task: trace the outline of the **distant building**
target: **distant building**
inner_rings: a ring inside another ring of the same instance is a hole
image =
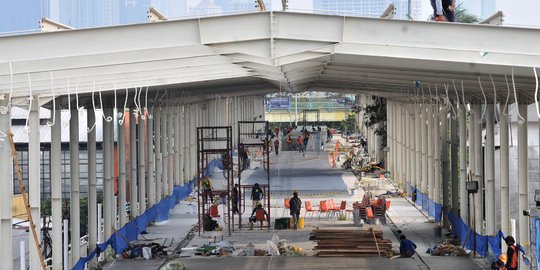
[[[408,0],[313,0],[313,5],[314,13],[331,14],[370,17],[379,17],[386,9],[390,3],[393,3],[396,9],[396,14],[393,18],[400,19],[407,19],[408,7]],[[411,0],[411,17],[414,19],[422,19],[422,0]]]
[[[6,1],[0,1],[0,10],[2,10],[2,16],[0,16],[0,32],[10,32],[39,31],[39,22],[41,17],[45,16],[49,16],[48,12],[48,0],[41,0],[37,1],[33,0],[28,0]]]

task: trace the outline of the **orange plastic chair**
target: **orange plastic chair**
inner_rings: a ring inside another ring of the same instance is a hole
[[[212,217],[220,217],[218,209],[218,206],[213,204],[214,205],[211,205],[209,209],[210,215]]]
[[[322,213],[326,213],[328,215],[330,212],[328,206],[327,201],[323,200],[324,201],[320,201],[319,214],[319,220],[320,218]]]
[[[373,211],[371,207],[367,207],[366,210],[366,215],[368,219],[373,219],[374,217]]]
[[[314,212],[318,212],[318,211],[313,209],[310,201],[305,201],[305,209],[304,218],[306,217],[307,213],[311,213],[311,217],[313,218],[313,214]]]
[[[282,216],[285,216],[287,210],[290,209],[290,198],[285,198],[284,201],[284,207],[283,211]]]

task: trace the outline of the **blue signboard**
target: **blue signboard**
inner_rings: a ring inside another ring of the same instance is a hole
[[[268,109],[273,110],[288,110],[290,105],[290,101],[288,97],[283,97],[281,98],[272,98],[268,100],[267,99],[267,103]]]

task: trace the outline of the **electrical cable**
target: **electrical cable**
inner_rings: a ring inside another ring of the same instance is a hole
[[[95,83],[94,86],[92,90],[92,104],[94,113],[94,115],[96,111],[95,102]],[[88,128],[87,126],[87,133],[89,133],[94,129],[96,125],[97,119],[95,119],[94,123],[91,128]],[[87,124],[89,124],[88,122]]]
[[[504,106],[502,114],[506,116],[509,116],[509,114],[504,113],[506,112],[509,99],[510,95],[510,88],[508,80],[506,74],[505,75],[505,79],[508,91],[507,94],[506,103],[505,101],[505,106]]]
[[[515,84],[514,71],[514,67],[512,67],[512,81],[513,89],[515,100],[517,110],[517,114],[520,120],[521,119],[524,123],[526,120],[526,119],[522,117],[519,111],[519,106]]]
[[[461,84],[462,94],[463,107],[465,108],[468,113],[471,110],[466,106],[467,102],[466,104],[465,99],[464,87],[463,80],[461,80]]]
[[[101,86],[99,86],[99,90],[100,106],[102,111],[102,115],[103,119],[107,122],[111,122],[113,120],[112,116],[105,116],[105,113],[103,107],[102,96],[101,92],[102,92]]]
[[[496,123],[500,122],[499,121],[497,114],[497,92],[495,84],[491,74],[489,74],[490,79],[492,83],[494,95],[494,118]]]
[[[52,127],[55,123],[55,115],[56,105],[54,87],[54,82],[53,75],[52,71],[50,72],[51,88],[52,96],[53,108],[51,112],[52,123],[50,120],[47,120],[46,124],[48,127]]]
[[[13,73],[12,64],[10,61],[9,65],[10,71],[10,93],[8,99],[7,105],[5,106],[0,106],[0,114],[7,114],[9,111],[11,107],[11,100],[13,92]],[[2,134],[3,134],[5,135],[6,134],[2,132]],[[6,136],[7,138],[7,135]]]
[[[79,107],[78,89],[78,88],[80,80],[77,81],[79,82],[77,82],[75,90],[76,94],[76,106],[78,111],[80,111],[84,109],[84,106]],[[95,90],[95,80],[94,82],[94,85],[93,86]]]
[[[537,115],[540,119],[540,112],[538,100],[538,94],[539,86],[538,77],[536,69],[536,67],[533,67],[533,68],[535,79],[536,86],[535,87],[535,102],[537,114]]]
[[[28,112],[24,128],[27,133],[29,132],[29,118],[32,106],[33,101],[32,90],[31,78],[29,73],[27,73],[29,88],[29,103]]]
[[[481,120],[480,118],[480,123],[482,123],[485,117],[485,115],[487,108],[487,99],[484,91],[482,85],[481,81],[480,76],[477,76],[478,80],[481,91],[484,98],[485,104],[484,102],[484,107],[482,111]]]
[[[128,88],[125,88],[126,93],[125,98],[123,109],[122,113],[118,113],[118,118],[123,117],[119,120],[119,124],[122,126],[125,120],[125,115],[128,99]]]

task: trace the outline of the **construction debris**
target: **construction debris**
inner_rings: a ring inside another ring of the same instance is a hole
[[[383,239],[383,230],[371,229],[314,229],[310,236],[310,240],[318,242],[314,249],[318,251],[318,256],[323,257],[358,257],[381,256],[385,256],[392,249],[391,241],[387,239]]]
[[[432,256],[467,256],[467,254],[465,250],[461,247],[459,242],[454,239],[448,239],[443,242],[434,248],[431,253]]]

